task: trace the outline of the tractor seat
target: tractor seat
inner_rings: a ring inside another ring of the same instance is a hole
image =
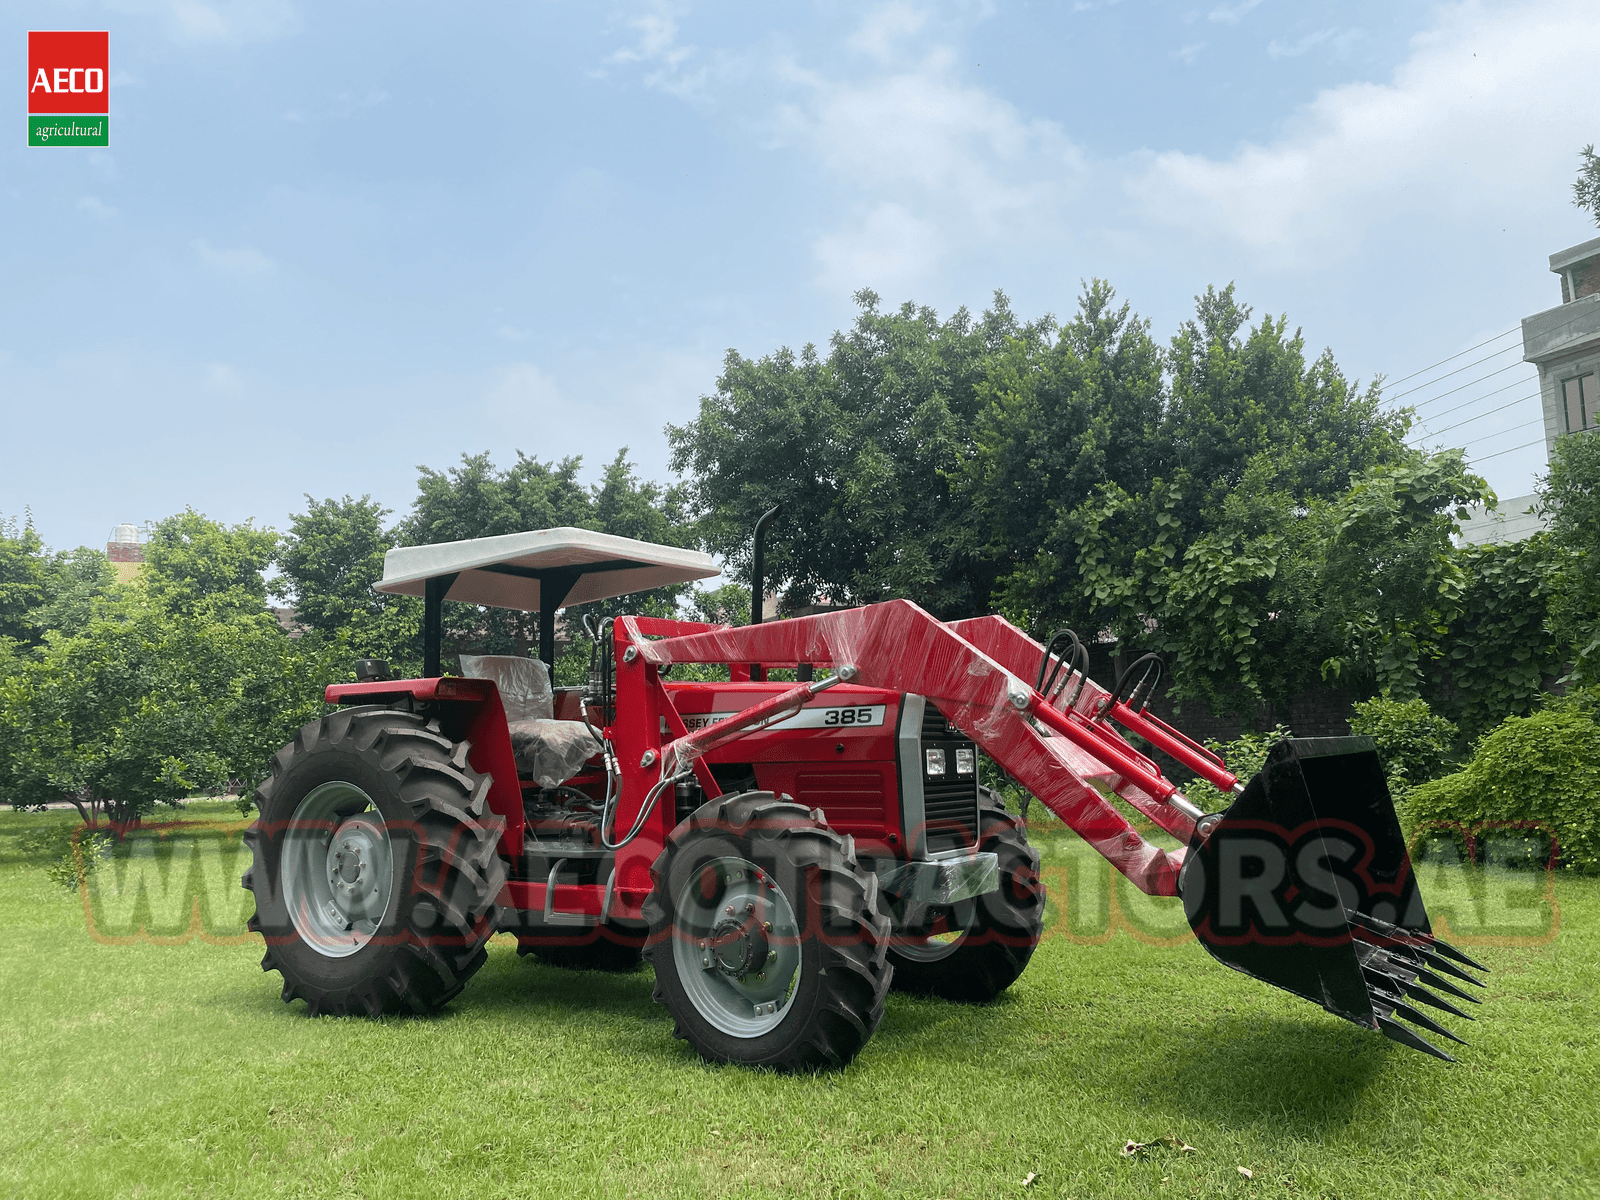
[[[557,787],[581,771],[585,763],[602,749],[586,725],[578,721],[553,719],[554,694],[545,663],[537,659],[508,656],[477,656],[464,654],[459,657],[464,677],[490,679],[496,683],[505,709],[514,757],[519,775],[530,776],[542,787]]]

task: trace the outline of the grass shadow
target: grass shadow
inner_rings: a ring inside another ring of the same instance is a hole
[[[1194,1118],[1316,1139],[1324,1131],[1340,1128],[1370,1112],[1369,1093],[1392,1066],[1395,1054],[1411,1054],[1375,1033],[1322,1021],[1258,1014],[1248,1018],[1227,1018],[1181,1042],[1161,1067],[1149,1073],[1144,1083],[1151,1091],[1164,1092],[1179,1111]],[[1148,1026],[1135,1036],[1152,1044],[1172,1040],[1173,1028]]]

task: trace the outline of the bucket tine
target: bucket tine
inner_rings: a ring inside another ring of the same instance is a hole
[[[1476,1020],[1471,1015],[1464,1012],[1416,983],[1404,987],[1405,994],[1411,998],[1467,1020]]]
[[[1431,949],[1462,964],[1483,972],[1488,973],[1490,969],[1441,939],[1433,938],[1430,943]]]
[[[1482,1003],[1479,999],[1462,990],[1440,977],[1424,969],[1419,969],[1416,973],[1418,981],[1438,990],[1475,1004]]]
[[[1447,1062],[1455,1062],[1454,1057],[1433,1045],[1407,1028],[1385,1017],[1377,1017],[1378,1028],[1387,1036],[1400,1043],[1432,1055]]]
[[[1401,1016],[1428,1031],[1462,1044],[1466,1044],[1463,1039],[1414,1008],[1402,1002],[1396,1002],[1393,1008],[1393,1013]]]
[[[1434,969],[1481,988],[1486,986],[1484,982],[1469,974],[1447,961],[1441,956],[1422,950],[1421,955],[1426,963]]]

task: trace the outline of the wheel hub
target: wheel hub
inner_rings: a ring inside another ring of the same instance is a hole
[[[339,958],[353,954],[372,939],[389,906],[392,889],[393,855],[387,827],[379,813],[372,809],[370,798],[353,784],[336,780],[313,789],[298,805],[284,837],[281,872],[283,890],[292,921],[305,943],[325,957]]]
[[[761,925],[755,918],[755,902],[746,902],[743,912],[727,915],[712,931],[709,947],[715,969],[728,977],[739,978],[761,970],[767,964],[770,948]]]

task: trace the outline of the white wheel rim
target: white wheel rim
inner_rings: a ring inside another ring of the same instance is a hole
[[[673,961],[681,984],[700,1016],[721,1032],[739,1038],[757,1038],[779,1026],[790,1010],[801,979],[802,963],[798,924],[789,900],[768,873],[743,858],[721,857],[704,862],[680,888],[674,900]]]
[[[292,922],[303,942],[323,957],[342,958],[355,954],[372,940],[393,902],[393,852],[386,824],[363,789],[344,781],[331,781],[312,790],[299,803],[283,838],[280,874],[283,895]]]

